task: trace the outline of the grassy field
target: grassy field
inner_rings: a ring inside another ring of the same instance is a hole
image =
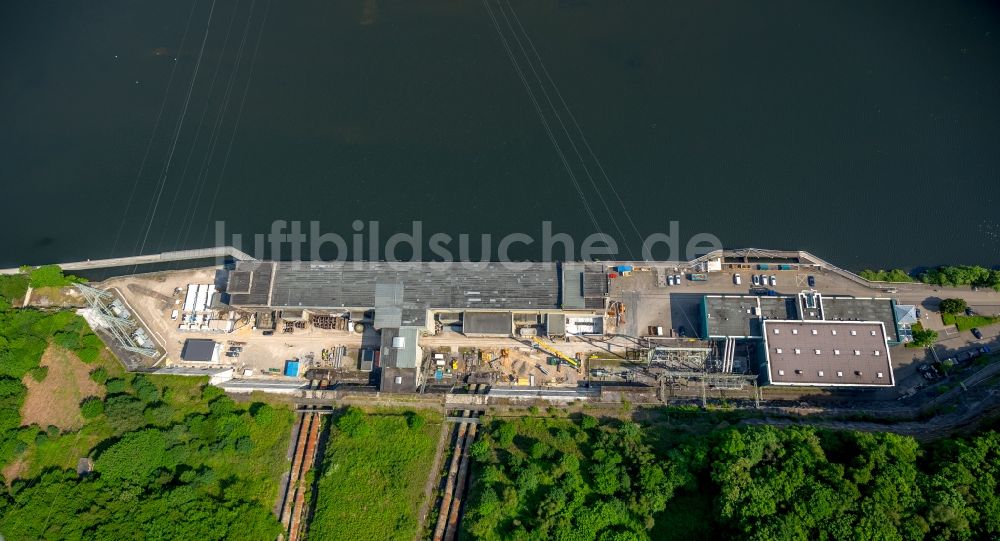
[[[949,314],[942,314],[942,321],[947,325],[956,325],[959,331],[967,331],[973,328],[979,328],[1000,323],[1000,317],[992,316],[983,316],[979,315],[969,316]]]
[[[330,436],[321,468],[317,473],[315,512],[309,527],[308,537],[312,540],[367,539],[372,540],[412,540],[417,534],[418,520],[417,513],[423,497],[423,489],[431,469],[442,420],[440,414],[429,412],[418,413],[427,422],[417,421],[401,412],[381,411],[360,415],[345,423],[350,414],[343,415],[331,427]]]

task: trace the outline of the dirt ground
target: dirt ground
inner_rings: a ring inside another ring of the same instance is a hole
[[[28,462],[22,458],[20,458],[10,463],[2,469],[2,474],[9,484],[14,480],[21,476],[28,468]]]
[[[71,307],[81,307],[86,305],[85,300],[78,290],[73,287],[46,287],[42,288],[36,288],[32,290],[30,301],[30,305],[43,308],[58,307],[66,308]]]
[[[51,344],[42,357],[40,365],[48,367],[47,377],[41,382],[37,382],[29,374],[24,377],[23,382],[27,388],[27,396],[21,410],[22,423],[25,425],[36,424],[43,428],[53,424],[63,430],[80,428],[84,423],[79,408],[80,401],[89,396],[103,397],[105,388],[90,379],[89,372],[93,367],[83,362],[73,352]]]

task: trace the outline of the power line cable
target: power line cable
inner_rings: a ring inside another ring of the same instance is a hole
[[[128,215],[148,158],[166,106],[179,61],[186,39],[198,1],[194,1],[185,26],[175,60],[171,69],[163,99],[156,118],[153,129],[148,141],[134,182],[125,206],[120,224],[115,236],[109,256],[114,257],[120,237],[125,225]]]

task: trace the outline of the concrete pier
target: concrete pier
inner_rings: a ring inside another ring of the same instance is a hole
[[[57,263],[63,271],[75,271],[108,268],[133,265],[150,264],[199,259],[230,257],[237,260],[245,261],[254,259],[253,257],[231,246],[166,252],[155,254],[73,262]],[[20,272],[20,268],[0,269],[0,274],[15,274]]]

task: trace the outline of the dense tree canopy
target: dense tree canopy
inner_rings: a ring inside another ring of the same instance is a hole
[[[92,380],[105,384],[105,399],[89,396],[79,404],[86,424],[78,433],[60,431],[57,427],[21,426],[20,410],[27,392],[22,380],[26,374],[37,374],[42,355],[50,344],[70,349],[85,362],[98,361],[104,346],[80,317],[70,311],[50,312],[12,308],[10,299],[27,289],[27,275],[16,279],[0,277],[0,467],[18,460],[30,467],[46,448],[49,466],[32,470],[40,473],[0,482],[0,539],[78,539],[275,539],[282,528],[270,510],[277,495],[278,478],[287,465],[285,454],[293,413],[256,402],[245,409],[200,379],[125,374],[109,379],[108,369],[100,366],[91,372]],[[45,268],[31,272],[32,286],[63,285],[62,275]],[[82,455],[93,459],[94,471],[81,478],[73,468]]]
[[[949,298],[941,300],[939,308],[942,313],[958,314],[963,312],[968,306],[967,302],[963,299],[957,298]]]
[[[1000,535],[1000,435],[991,431],[971,439],[946,440],[923,448],[911,438],[888,433],[833,432],[802,426],[779,428],[764,425],[730,428],[671,443],[657,454],[642,441],[656,431],[630,423],[585,429],[565,420],[527,419],[492,423],[486,436],[471,449],[479,471],[464,526],[467,537],[490,539],[667,539],[842,540],[993,539]]]
[[[977,266],[964,266],[944,266],[929,270],[921,274],[920,278],[923,282],[936,285],[951,286],[971,285],[982,287],[990,287],[1000,292],[1000,270]]]
[[[898,282],[913,282],[914,280],[907,272],[901,269],[881,270],[875,270],[865,269],[859,273],[860,276],[871,281]]]

